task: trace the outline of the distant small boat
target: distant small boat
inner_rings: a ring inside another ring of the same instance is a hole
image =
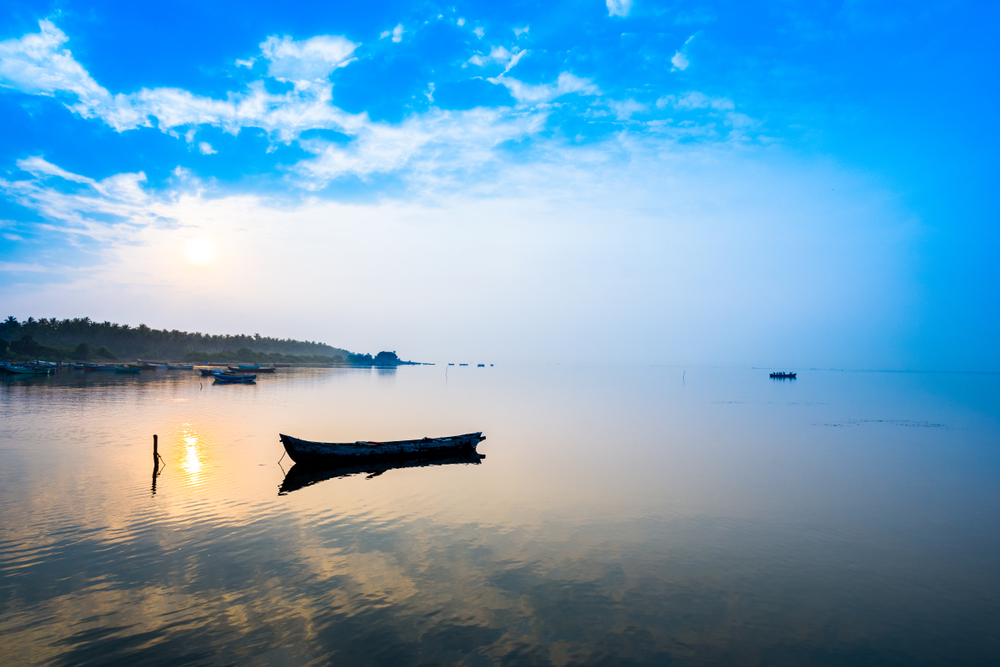
[[[262,367],[258,365],[241,365],[235,366],[228,366],[227,368],[231,371],[238,371],[255,370],[262,373],[274,373],[276,369],[273,367]]]
[[[113,365],[86,364],[83,369],[88,372],[114,372],[116,367]]]
[[[140,374],[142,369],[139,367],[123,366],[121,367],[115,367],[114,370],[115,373],[124,374]]]
[[[460,363],[459,366],[468,366],[468,363]]]
[[[212,375],[218,383],[241,383],[245,384],[254,383],[257,375],[239,375],[232,373],[227,373],[217,372]]]
[[[793,372],[770,372],[770,378],[785,379],[796,379],[797,374]]]
[[[485,364],[481,363],[477,364],[477,367],[485,367]]]
[[[176,365],[168,364],[167,367],[168,370],[193,370],[195,366],[191,365]]]
[[[202,376],[211,376],[220,371],[216,368],[201,368],[200,371]]]
[[[452,456],[464,453],[468,454],[474,452],[477,444],[486,438],[480,432],[447,437],[383,442],[360,441],[352,443],[330,443],[307,441],[282,434],[278,435],[290,458],[297,463],[329,463],[335,461],[371,461],[416,458],[432,456]]]
[[[8,364],[2,364],[2,370],[13,375],[47,375],[52,372],[50,369]]]

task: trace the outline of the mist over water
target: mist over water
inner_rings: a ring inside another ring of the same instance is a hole
[[[796,381],[773,381],[761,370],[657,367],[547,366],[460,367],[439,365],[391,370],[283,369],[251,386],[214,386],[191,372],[145,372],[137,377],[74,373],[0,383],[0,653],[9,664],[401,664],[512,665],[656,664],[993,665],[1000,659],[996,627],[1000,612],[1000,410],[1000,375],[800,372]],[[277,433],[330,442],[448,435],[482,430],[480,465],[454,464],[333,477],[278,495],[290,465]],[[151,443],[155,432],[167,467],[153,480]]]

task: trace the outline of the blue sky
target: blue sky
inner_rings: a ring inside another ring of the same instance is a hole
[[[250,331],[324,341],[357,350],[395,349],[412,358],[558,359],[887,368],[998,368],[996,149],[998,8],[988,3],[658,3],[621,1],[534,4],[331,3],[279,8],[267,3],[7,3],[0,20],[0,294],[11,315],[92,318],[214,332]]]

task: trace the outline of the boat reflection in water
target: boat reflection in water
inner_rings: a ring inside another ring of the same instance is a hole
[[[347,477],[355,475],[367,475],[367,479],[372,479],[391,469],[451,465],[479,465],[486,456],[474,451],[447,457],[435,456],[379,461],[336,463],[296,463],[288,471],[279,489],[279,495],[284,495],[329,479]]]

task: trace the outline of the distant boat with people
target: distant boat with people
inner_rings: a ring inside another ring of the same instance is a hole
[[[770,378],[779,379],[796,379],[797,374],[794,372],[783,372],[774,372],[770,373]]]

